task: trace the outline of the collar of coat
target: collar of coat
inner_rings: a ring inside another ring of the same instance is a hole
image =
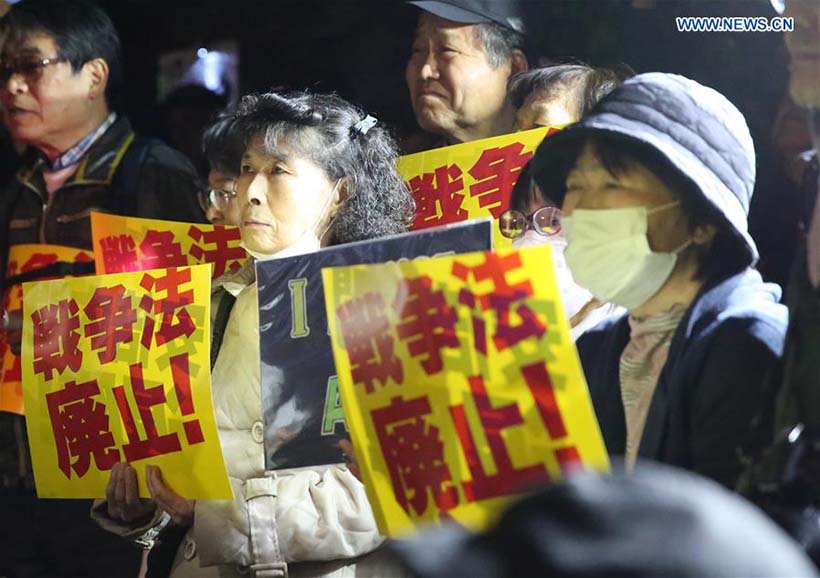
[[[66,182],[63,187],[79,185],[110,185],[112,181],[116,170],[129,147],[135,139],[135,134],[127,118],[120,115],[114,123],[94,142],[80,161],[77,170]],[[47,167],[46,163],[39,156],[30,161],[26,162],[17,174],[17,179],[24,185],[39,192],[42,196],[46,195],[45,184],[42,174]]]
[[[248,258],[245,262],[242,267],[235,271],[230,271],[224,274],[212,282],[212,294],[222,290],[226,291],[236,297],[244,288],[253,284],[256,282],[255,265],[254,259]]]

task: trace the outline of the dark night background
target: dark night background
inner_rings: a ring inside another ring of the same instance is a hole
[[[151,107],[155,99],[158,56],[165,51],[231,39],[239,44],[241,92],[262,90],[277,86],[333,90],[377,113],[402,130],[414,124],[404,86],[403,71],[415,22],[415,9],[404,6],[399,0],[188,0],[98,0],[114,20],[122,38],[129,87],[123,106],[142,130],[152,129]],[[531,0],[524,2],[532,65],[542,58],[564,61],[572,58],[603,67],[625,61],[639,73],[656,70],[684,74],[720,90],[742,109],[755,131],[772,118],[777,102],[785,90],[787,57],[780,33],[677,33],[675,15],[775,16],[768,0],[657,0],[656,8],[636,9],[629,0]]]
[[[233,39],[240,49],[240,93],[282,86],[335,92],[367,109],[402,136],[413,129],[414,122],[402,75],[415,22],[415,10],[396,0],[150,0],[99,0],[121,33],[128,86],[119,106],[142,133],[157,134],[160,130],[156,110],[158,57],[165,52]],[[530,63],[575,59],[603,67],[625,62],[638,72],[659,71],[682,73],[722,92],[742,110],[750,126],[759,157],[758,185],[751,226],[764,256],[760,268],[772,279],[783,280],[791,258],[797,202],[777,165],[771,144],[771,127],[778,106],[786,91],[788,59],[781,33],[679,33],[675,28],[675,16],[775,16],[769,0],[528,0],[523,4],[528,33]]]

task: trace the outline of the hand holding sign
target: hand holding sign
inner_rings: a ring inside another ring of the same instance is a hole
[[[175,524],[182,526],[188,527],[193,525],[195,501],[185,499],[177,494],[165,484],[160,468],[156,466],[146,466],[146,474],[148,487],[154,502],[164,511],[168,513]]]
[[[195,501],[182,498],[166,485],[159,467],[146,466],[146,477],[151,499],[140,498],[136,471],[128,463],[120,462],[113,466],[106,490],[106,503],[108,514],[112,519],[128,523],[139,521],[153,516],[157,507],[168,513],[176,525],[190,527],[193,523]]]
[[[149,517],[154,513],[156,506],[154,500],[140,499],[136,472],[128,463],[121,462],[114,464],[105,493],[108,514],[112,519],[129,523]]]
[[[114,496],[113,514],[122,517],[136,516],[133,470],[118,463],[127,460],[136,470],[137,490],[143,498],[160,496],[169,512],[183,522],[190,518],[189,509],[175,493],[167,493],[161,477],[154,474],[153,492],[148,486],[147,465],[159,465],[174,488],[191,498],[224,499],[233,496],[222,457],[210,396],[209,349],[210,267],[198,266],[25,284],[22,368],[26,385],[26,418],[38,496],[68,498]],[[117,467],[113,480],[109,473]]]
[[[361,472],[355,454],[355,449],[351,441],[344,439],[339,441],[339,446],[348,462],[347,466],[351,473],[362,482]]]

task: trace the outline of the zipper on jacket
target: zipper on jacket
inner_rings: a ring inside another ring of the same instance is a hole
[[[93,206],[79,212],[63,215],[56,217],[56,222],[59,224],[65,224],[80,220],[89,217],[92,212],[107,212],[102,207]]]
[[[31,176],[38,167],[38,164],[43,161],[39,161],[32,167],[31,171],[26,179],[18,179],[21,184],[35,193],[42,203],[42,211],[40,219],[39,233],[38,236],[41,244],[47,244],[45,237],[45,222],[51,200],[51,196],[46,189],[46,198],[44,198],[42,192],[35,187],[29,180]]]
[[[39,239],[41,244],[47,244],[45,233],[46,222],[48,213],[51,203],[51,194],[48,194],[49,198],[42,206],[42,211],[40,224]]]

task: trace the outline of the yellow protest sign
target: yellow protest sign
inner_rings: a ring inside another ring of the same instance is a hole
[[[222,457],[210,393],[209,342],[210,268],[206,265],[31,283],[24,284],[24,314],[22,360],[27,429],[38,496],[45,498],[103,498],[111,469],[117,461],[128,461],[137,471],[141,497],[149,497],[145,481],[145,465],[159,465],[168,486],[187,499],[225,499],[233,496]]]
[[[238,269],[247,258],[245,250],[240,245],[241,241],[239,228],[214,225],[186,223],[121,216],[94,212],[91,216],[93,246],[97,274],[107,274],[211,263],[212,267],[212,277],[217,278],[225,272]]]
[[[406,262],[324,269],[323,276],[330,330],[345,416],[380,530],[391,537],[403,536],[418,524],[449,517],[475,530],[486,527],[515,494],[558,478],[568,469],[580,467],[608,470],[608,459],[553,274],[551,247],[539,246],[517,252],[477,253]]]
[[[530,159],[538,145],[547,136],[559,130],[558,126],[536,129],[434,149],[400,157],[397,164],[400,173],[410,189],[416,202],[416,217],[412,227],[415,230],[483,217],[491,216],[497,221],[502,212],[508,208],[511,193],[521,171]],[[494,228],[494,240],[496,248],[510,247],[512,241],[500,235],[497,224]]]
[[[38,244],[12,245],[9,250],[6,277],[10,282],[4,292],[1,309],[11,312],[22,310],[22,280],[29,276],[44,279],[59,278],[71,272],[71,263],[91,263],[94,257],[90,252],[75,248],[54,245]],[[7,341],[5,333],[0,331],[0,411],[24,414],[24,404],[22,390],[21,357],[13,354]]]

